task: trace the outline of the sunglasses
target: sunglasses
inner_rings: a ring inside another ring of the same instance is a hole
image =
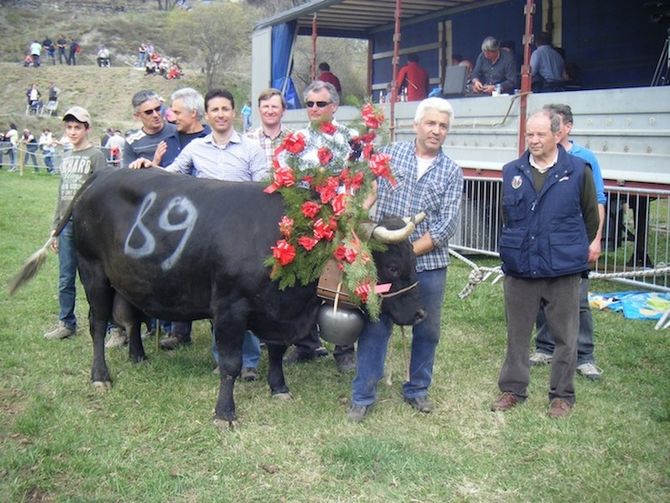
[[[306,101],[306,104],[307,108],[311,108],[315,105],[319,108],[323,108],[327,106],[333,102],[329,101]]]
[[[142,111],[142,113],[148,116],[150,116],[154,114],[155,113],[160,114],[161,108],[161,106],[159,106],[155,108]]]

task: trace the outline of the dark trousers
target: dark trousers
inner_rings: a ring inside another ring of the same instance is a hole
[[[574,379],[577,355],[577,335],[579,327],[579,301],[580,273],[556,278],[526,279],[506,276],[504,284],[504,297],[507,326],[507,348],[505,360],[499,376],[499,389],[504,392],[510,392],[521,398],[526,398],[530,376],[529,349],[532,332],[540,306],[544,304],[544,311],[547,325],[556,340],[551,366],[549,399],[562,398],[571,403],[575,402]]]
[[[582,278],[580,285],[579,326],[577,345],[577,365],[594,362],[594,344],[593,321],[592,315],[588,300],[589,278]],[[554,339],[547,325],[544,312],[544,307],[541,306],[536,323],[536,351],[546,354],[552,355],[554,351],[555,343]]]
[[[309,357],[313,355],[316,350],[322,346],[319,334],[318,328],[315,324],[310,331],[309,335],[298,341],[294,344],[298,353]],[[353,354],[355,351],[355,345],[343,345],[345,346],[336,345],[333,352],[333,356],[337,360],[342,356],[346,354]]]

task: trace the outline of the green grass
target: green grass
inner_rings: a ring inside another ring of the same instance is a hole
[[[288,368],[285,373],[294,398],[291,402],[271,399],[266,383],[240,383],[235,387],[240,426],[232,431],[218,429],[211,423],[218,382],[211,372],[207,322],[196,322],[194,346],[171,353],[157,351],[152,340],[145,345],[150,361],[139,366],[129,363],[126,350],[108,351],[108,363],[115,385],[109,393],[98,394],[89,385],[92,348],[87,334],[85,297],[79,289],[79,335],[67,341],[45,341],[40,335],[57,321],[57,258],[51,255],[39,277],[10,299],[3,287],[24,261],[47,238],[59,179],[31,173],[21,176],[0,171],[0,391],[0,501],[15,501],[269,502],[619,501],[662,502],[670,500],[670,333],[653,331],[654,322],[628,321],[613,313],[594,312],[598,363],[605,371],[601,383],[576,379],[577,405],[568,420],[554,421],[546,417],[548,368],[533,369],[529,401],[507,414],[492,414],[487,408],[497,394],[497,377],[504,353],[505,333],[501,286],[482,285],[464,302],[456,298],[470,271],[456,262],[450,267],[443,330],[431,393],[438,409],[428,416],[415,412],[401,402],[400,389],[404,368],[401,335],[393,338],[387,367],[391,372],[392,384],[379,383],[379,401],[365,422],[354,426],[345,420],[351,377],[337,374],[332,358]],[[594,291],[614,290],[615,284],[593,282]],[[264,353],[260,370],[265,375],[267,361]]]

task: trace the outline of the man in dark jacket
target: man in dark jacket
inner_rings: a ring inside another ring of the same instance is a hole
[[[559,145],[560,117],[545,111],[532,115],[527,122],[526,138],[528,149],[521,157],[503,167],[503,225],[500,243],[500,254],[505,274],[504,294],[507,325],[507,353],[499,378],[500,398],[490,407],[494,411],[506,411],[526,399],[530,375],[528,353],[533,327],[539,308],[543,305],[547,324],[556,342],[551,368],[549,397],[550,401],[549,416],[556,418],[568,415],[575,401],[574,378],[577,354],[576,348],[579,325],[580,276],[599,255],[598,248],[590,246],[597,234],[599,219],[595,188],[590,167],[583,160],[569,154]]]

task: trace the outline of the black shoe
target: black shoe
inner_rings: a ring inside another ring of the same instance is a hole
[[[186,345],[190,345],[192,341],[190,339],[186,339],[182,336],[177,334],[170,333],[164,337],[159,341],[159,345],[161,349],[166,350],[173,350]]]
[[[417,410],[424,413],[431,413],[434,407],[433,404],[427,396],[419,396],[417,397],[409,398],[405,397],[404,401],[412,407]]]
[[[344,353],[346,354],[338,355],[335,359],[338,371],[342,373],[347,373],[355,370],[356,366],[355,353]]]
[[[328,351],[324,347],[320,347],[315,350],[307,352],[295,348],[288,354],[284,356],[283,361],[284,365],[292,365],[296,363],[299,363],[316,360],[316,359],[324,357],[328,355]]]
[[[258,373],[256,368],[250,367],[246,367],[241,370],[241,372],[240,376],[242,380],[248,382],[252,382],[258,380]]]
[[[350,422],[357,423],[361,422],[365,417],[368,413],[372,407],[372,405],[360,405],[352,404],[347,414],[347,417]]]

